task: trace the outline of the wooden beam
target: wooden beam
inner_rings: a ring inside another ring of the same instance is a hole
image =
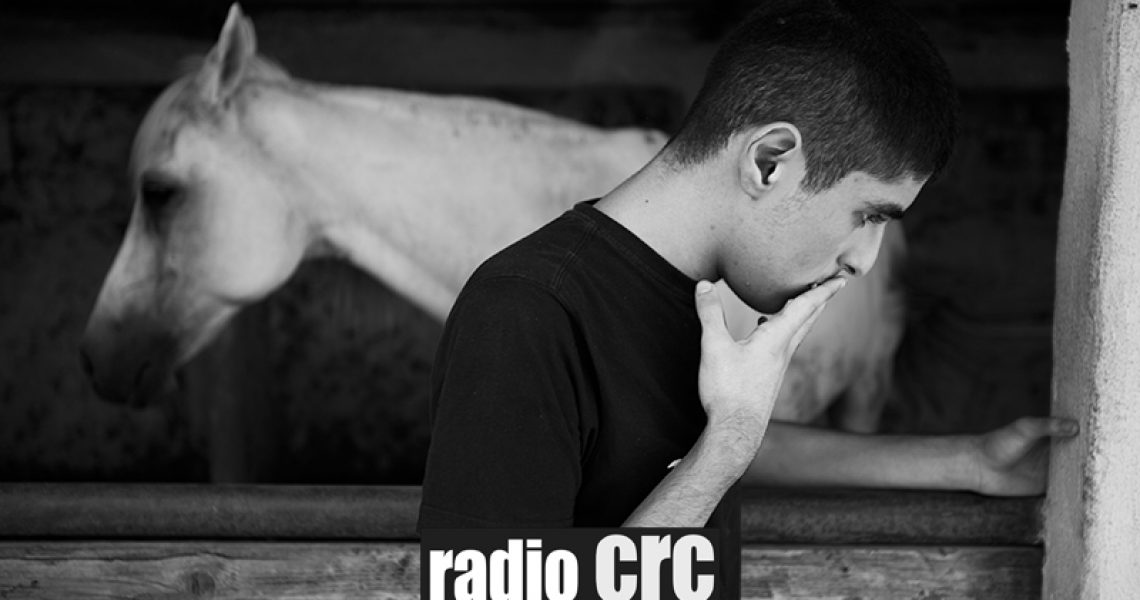
[[[444,91],[490,88],[569,88],[601,84],[678,89],[687,103],[695,95],[714,46],[714,40],[696,40],[683,24],[620,20],[578,27],[537,23],[501,27],[460,18],[446,12],[432,14],[341,11],[313,12],[281,10],[254,16],[260,52],[280,62],[294,76],[321,82]],[[0,22],[0,82],[11,84],[158,85],[171,82],[185,56],[207,52],[215,37],[188,37],[177,33],[126,29],[105,23],[72,23],[33,18],[12,18],[6,27]]]
[[[375,486],[199,485],[129,484],[0,484],[0,538],[163,538],[192,539],[196,538],[355,539],[409,540],[418,538],[415,526],[421,494],[419,487]]]
[[[1064,190],[1058,238],[1054,333],[1053,413],[1079,419],[1083,430],[1078,439],[1056,445],[1051,459],[1046,520],[1045,597],[1067,600],[1136,599],[1140,584],[1140,483],[1136,473],[1140,460],[1140,280],[1140,2],[1136,0],[1083,0],[1072,3],[1069,40],[1071,102]]]
[[[218,600],[236,598],[320,599],[371,598],[419,598],[420,563],[417,543],[100,542],[86,542],[0,542],[0,597],[31,600],[69,598],[145,598],[153,600],[206,597]],[[873,598],[883,600],[926,598],[958,599],[974,598],[1029,599],[1039,597],[1041,551],[1035,548],[927,547],[781,547],[748,545],[742,548],[742,587],[745,598]]]
[[[0,598],[57,600],[67,598],[145,598],[149,600],[207,598],[215,600],[244,598],[305,599],[410,599],[419,597],[419,549],[416,543],[306,543],[196,542],[0,542]]]
[[[967,599],[1036,600],[1040,598],[1040,549],[988,547],[812,547],[746,546],[742,550],[742,597],[770,599],[872,599],[876,600]]]
[[[232,485],[76,484],[0,484],[0,538],[199,539],[273,538],[278,539],[417,540],[416,523],[421,495],[418,487]],[[748,543],[823,544],[1039,545],[1038,498],[991,498],[964,493],[746,489],[742,510],[742,540]]]
[[[257,304],[242,311],[205,350],[184,367],[185,401],[193,415],[194,430],[206,434],[210,469],[210,482],[215,483],[256,483],[275,480],[284,413],[270,398],[266,383],[270,378],[268,360],[263,346],[269,335],[266,308]]]
[[[1041,520],[1039,498],[997,498],[968,493],[949,493],[914,491],[775,489],[745,489],[742,510],[742,535],[745,542],[764,543],[845,544],[1006,545],[1040,545]]]
[[[696,92],[720,34],[718,25],[703,25],[700,17],[668,5],[632,11],[599,11],[577,21],[554,25],[540,11],[520,7],[473,11],[429,5],[412,11],[375,8],[304,10],[277,7],[253,12],[261,51],[287,68],[295,76],[323,82],[431,90],[468,90],[492,87],[565,88],[596,85],[658,87],[677,91],[687,106]],[[204,53],[213,43],[221,22],[195,35],[164,25],[120,24],[92,18],[51,19],[17,15],[0,22],[0,84],[162,85],[172,80],[185,56]],[[1055,89],[1066,83],[1063,36],[1013,31],[969,31],[951,19],[931,17],[923,22],[950,66],[957,84],[962,88]]]

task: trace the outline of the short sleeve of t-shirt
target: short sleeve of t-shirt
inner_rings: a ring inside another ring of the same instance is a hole
[[[446,326],[433,372],[432,437],[427,459],[419,528],[514,527],[567,527],[573,524],[575,498],[582,479],[579,395],[582,380],[572,319],[558,299],[544,287],[521,277],[500,276],[470,283],[457,300]]]

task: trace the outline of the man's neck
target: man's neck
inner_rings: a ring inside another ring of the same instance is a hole
[[[681,170],[662,163],[660,156],[628,180],[599,200],[595,207],[629,230],[676,268],[691,278],[715,280],[719,278],[719,241],[723,232],[717,230],[732,225],[720,215],[724,212],[724,197],[714,183],[717,179],[698,167]]]

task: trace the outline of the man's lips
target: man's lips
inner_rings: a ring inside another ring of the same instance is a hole
[[[840,279],[844,278],[844,275],[837,273],[832,275],[816,281],[808,286],[807,290],[813,289],[825,283],[834,279]]]

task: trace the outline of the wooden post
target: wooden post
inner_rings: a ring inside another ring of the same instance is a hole
[[[271,405],[267,380],[269,368],[266,350],[266,313],[262,304],[247,308],[235,317],[218,338],[187,366],[187,397],[196,430],[206,430],[211,483],[251,483],[272,481],[274,477],[282,416],[280,408]]]
[[[1078,439],[1056,444],[1052,457],[1046,511],[1044,598],[1061,600],[1134,599],[1140,591],[1140,4],[1140,0],[1073,0],[1070,24],[1070,111],[1064,193],[1059,228],[1054,327],[1053,413],[1080,419],[1082,431]]]

